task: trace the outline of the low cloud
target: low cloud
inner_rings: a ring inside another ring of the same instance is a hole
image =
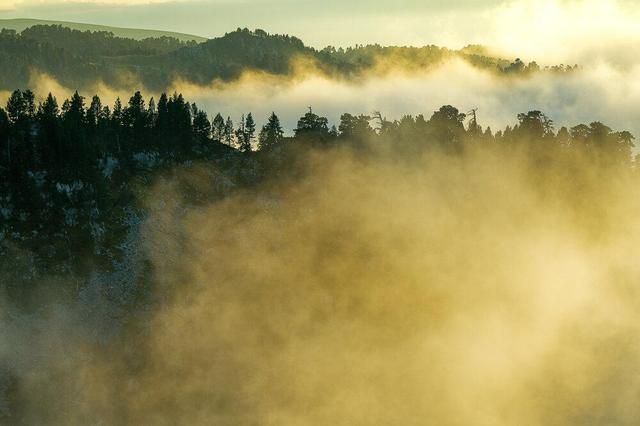
[[[192,179],[193,169],[159,182],[146,198],[151,214],[143,229],[140,245],[149,259],[157,300],[149,320],[138,317],[123,336],[95,349],[62,336],[63,347],[73,348],[72,358],[52,350],[51,362],[20,370],[24,407],[32,423],[86,424],[99,419],[105,424],[336,425],[402,424],[479,425],[578,425],[599,420],[628,426],[637,422],[639,382],[635,378],[640,347],[637,340],[640,298],[633,285],[640,271],[633,252],[640,239],[640,229],[633,219],[639,205],[631,181],[605,173],[586,182],[579,196],[591,210],[584,211],[561,194],[572,185],[547,173],[544,180],[528,175],[517,158],[480,152],[461,158],[433,155],[406,163],[381,158],[364,160],[354,153],[339,151],[309,154],[302,179],[277,181],[257,191],[249,190],[186,210],[181,207],[180,179]],[[28,337],[8,341],[56,343],[25,328]],[[41,346],[14,346],[20,350]]]
[[[640,104],[640,84],[635,76],[640,72],[640,64],[624,70],[604,62],[565,74],[546,72],[523,78],[506,78],[475,68],[460,60],[451,60],[429,70],[408,72],[391,68],[383,64],[369,73],[355,80],[336,79],[328,77],[306,62],[293,65],[291,76],[276,76],[260,72],[246,72],[233,82],[215,82],[206,86],[197,85],[178,79],[168,88],[167,93],[179,92],[212,115],[218,112],[235,120],[250,110],[260,123],[273,111],[278,114],[287,132],[291,134],[300,116],[311,106],[316,113],[326,116],[336,125],[344,112],[369,114],[373,111],[380,111],[389,119],[399,119],[406,114],[424,114],[427,118],[442,105],[454,105],[464,112],[477,108],[480,125],[491,126],[494,131],[516,123],[517,113],[540,109],[555,121],[556,128],[600,121],[616,129],[625,129],[640,137],[640,124],[637,120],[636,106]],[[159,94],[147,90],[132,77],[128,87],[116,89],[99,82],[81,91],[88,98],[95,92],[111,105],[119,96],[125,104],[134,90],[141,90],[148,99],[153,96],[157,99]],[[61,100],[73,92],[46,75],[34,73],[30,85],[42,97],[51,90]]]

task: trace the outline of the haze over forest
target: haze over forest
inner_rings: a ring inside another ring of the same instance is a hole
[[[324,425],[637,425],[640,421],[640,262],[640,156],[636,147],[639,133],[640,6],[629,0],[354,1],[314,3],[285,0],[51,1],[0,0],[0,425]]]

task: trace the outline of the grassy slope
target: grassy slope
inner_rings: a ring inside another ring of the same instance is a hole
[[[0,28],[12,29],[20,32],[29,27],[36,25],[60,25],[82,31],[106,31],[114,33],[117,36],[139,40],[150,37],[159,37],[164,36],[173,37],[183,41],[189,41],[193,40],[197,42],[201,42],[206,41],[206,38],[193,35],[164,31],[149,30],[112,27],[100,25],[76,23],[60,21],[53,21],[33,19],[0,19]]]

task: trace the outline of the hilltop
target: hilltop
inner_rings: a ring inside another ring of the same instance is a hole
[[[292,61],[301,59],[328,77],[342,79],[355,79],[373,73],[379,75],[392,71],[414,72],[427,70],[453,59],[461,60],[475,67],[500,76],[524,76],[543,70],[534,62],[526,64],[519,59],[514,61],[491,55],[486,51],[473,46],[457,50],[431,45],[419,47],[403,46],[359,45],[345,48],[329,46],[321,50],[306,46],[302,40],[294,36],[268,33],[262,30],[238,29],[222,36],[201,42],[181,39],[172,36],[148,37],[141,40],[119,36],[109,31],[83,31],[59,25],[36,25],[20,31],[5,29],[0,32],[0,90],[11,90],[29,85],[32,72],[41,72],[53,77],[66,87],[89,89],[98,79],[114,88],[127,89],[142,87],[156,91],[167,90],[176,79],[197,84],[208,84],[215,80],[230,81],[238,78],[244,71],[253,70],[276,75],[287,76],[293,74]],[[570,71],[575,68],[559,66],[547,69],[556,72]]]
[[[135,40],[142,40],[148,38],[170,37],[185,42],[193,41],[198,42],[202,42],[207,40],[205,37],[168,31],[115,27],[102,25],[60,21],[33,19],[0,19],[0,29],[3,28],[21,32],[26,29],[38,25],[53,25],[60,26],[80,31],[103,32],[108,32],[112,33],[117,37],[127,38]]]

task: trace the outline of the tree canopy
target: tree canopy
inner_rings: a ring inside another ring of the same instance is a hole
[[[260,29],[253,31],[244,28],[201,43],[182,41],[167,36],[137,40],[120,37],[105,31],[92,32],[75,30],[59,25],[35,25],[20,32],[0,30],[0,72],[3,76],[0,89],[10,90],[28,85],[31,72],[38,71],[51,76],[67,87],[89,87],[98,80],[116,88],[127,88],[133,79],[151,89],[158,91],[167,90],[176,77],[195,84],[208,84],[214,80],[234,80],[247,70],[258,70],[279,75],[289,75],[293,59],[306,58],[321,72],[333,77],[346,78],[356,77],[374,69],[383,73],[389,65],[409,71],[424,70],[454,58],[461,59],[474,66],[504,77],[524,76],[543,71],[535,62],[525,65],[519,58],[515,62],[491,56],[484,49],[472,48],[452,50],[435,46],[413,47],[369,45],[336,49],[332,46],[319,50],[306,46],[299,38],[287,35],[270,34]],[[571,72],[575,67],[549,67],[548,72]]]

